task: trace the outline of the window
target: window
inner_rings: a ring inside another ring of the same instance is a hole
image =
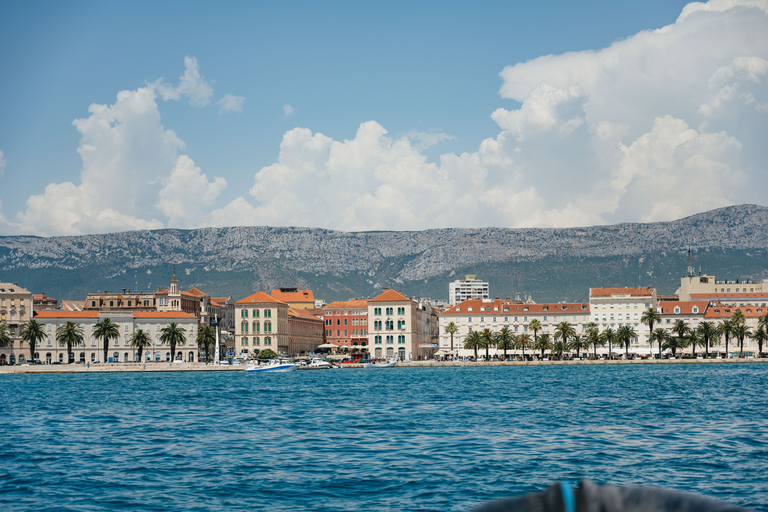
[[[405,335],[399,335],[398,338],[398,344],[404,344],[405,342]]]
[[[381,315],[381,308],[377,308],[379,307],[375,308],[374,309],[374,315]]]
[[[253,323],[253,331],[257,333],[260,332],[260,324],[258,320],[254,320]]]
[[[271,337],[266,337],[264,341],[264,345],[272,345],[271,341]]]
[[[677,305],[674,309],[674,314],[680,314],[680,307],[677,307]]]
[[[348,319],[345,318],[344,321],[344,325],[347,326],[348,324]]]
[[[394,341],[394,337],[392,335],[388,335],[386,338],[386,343],[388,344],[392,344]]]
[[[374,342],[377,344],[381,344],[382,342],[382,337],[379,335],[374,337]]]

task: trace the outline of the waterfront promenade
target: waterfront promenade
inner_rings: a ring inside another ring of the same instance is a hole
[[[82,373],[184,372],[203,371],[243,371],[248,365],[208,365],[204,363],[151,363],[147,364],[127,363],[110,363],[87,366],[79,364],[65,365],[24,365],[0,366],[0,374]],[[626,360],[577,360],[555,361],[546,360],[540,361],[455,361],[447,362],[425,361],[404,362],[398,363],[397,368],[462,367],[477,367],[530,366],[619,365],[717,364],[762,363],[768,363],[768,358],[732,358],[728,359],[672,359],[652,360],[648,359]],[[340,369],[363,368],[363,364],[344,364]],[[300,367],[300,371],[318,369],[307,367]]]

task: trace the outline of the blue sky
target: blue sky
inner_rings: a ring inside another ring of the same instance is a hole
[[[767,121],[768,1],[740,0],[690,4],[668,0],[643,2],[386,2],[242,2],[4,2],[0,10],[0,234],[76,234],[149,228],[221,225],[297,225],[351,230],[499,226],[560,226],[671,219],[730,204],[765,201]]]

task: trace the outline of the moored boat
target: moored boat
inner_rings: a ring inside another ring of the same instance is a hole
[[[248,372],[287,372],[296,370],[299,365],[288,360],[278,359],[273,359],[262,365],[250,366],[244,370]]]
[[[383,361],[364,363],[363,368],[392,368],[396,366],[397,362],[396,360],[392,360],[388,361]]]

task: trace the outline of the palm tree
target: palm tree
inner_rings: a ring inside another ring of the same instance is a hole
[[[567,350],[567,343],[560,341],[555,341],[552,345],[552,354],[557,356],[558,360],[561,360],[564,352]]]
[[[162,344],[169,344],[171,351],[171,361],[175,361],[176,345],[179,344],[184,344],[185,340],[184,333],[187,331],[176,323],[172,322],[169,326],[162,329],[160,340]]]
[[[451,346],[450,350],[453,351],[454,349],[454,334],[458,332],[458,328],[454,322],[449,322],[447,326],[446,324],[445,331],[446,333],[450,334]]]
[[[209,326],[204,326],[200,328],[197,334],[196,341],[199,347],[202,347],[205,352],[206,356],[206,361],[210,362],[210,352],[209,347],[215,344],[215,332],[213,327]]]
[[[582,335],[574,335],[571,339],[569,346],[569,349],[576,351],[576,357],[579,358],[581,350],[588,350],[589,345],[587,337]]]
[[[142,329],[139,329],[131,335],[130,340],[130,346],[138,351],[138,361],[141,362],[142,360],[142,355],[145,348],[149,348],[152,344],[151,340],[148,334]]]
[[[544,334],[537,339],[539,340],[534,342],[534,350],[541,350],[541,357],[543,360],[545,350],[549,350],[553,348],[553,345],[550,338],[549,334]]]
[[[732,320],[723,320],[718,324],[717,331],[718,337],[724,336],[725,340],[725,358],[728,359],[728,352],[729,340],[733,330],[734,326]]]
[[[586,327],[586,333],[588,346],[592,346],[594,349],[594,358],[597,359],[597,347],[603,345],[600,339],[599,334],[599,328],[595,322],[589,322]]]
[[[655,323],[660,323],[662,319],[660,313],[656,309],[652,307],[648,307],[642,314],[640,318],[640,322],[649,326],[649,341]],[[661,347],[659,351],[661,354]]]
[[[764,342],[768,341],[768,333],[765,327],[759,326],[757,330],[752,334],[752,339],[758,343],[759,349],[758,357],[762,357],[762,348]]]
[[[483,347],[485,348],[486,354],[486,361],[490,360],[489,353],[489,348],[495,345],[495,338],[494,334],[492,330],[487,328],[482,331],[481,335],[483,343]]]
[[[515,337],[514,333],[511,332],[507,326],[503,326],[497,334],[496,332],[495,343],[497,347],[503,349],[504,358],[507,359],[507,350],[514,348]]]
[[[474,350],[474,355],[475,361],[477,361],[478,355],[478,349],[482,347],[482,340],[479,332],[475,331],[471,331],[467,336],[464,341],[464,348]]]
[[[634,329],[631,325],[622,325],[618,330],[616,334],[618,341],[624,344],[625,348],[625,358],[628,359],[628,350],[632,339],[638,337]]]
[[[744,313],[740,310],[742,309],[736,309],[732,315],[731,319],[734,324],[744,324],[745,322],[745,318]]]
[[[657,328],[649,335],[649,340],[657,342],[659,349],[659,359],[661,359],[661,352],[667,339],[669,335],[665,329],[661,328]]]
[[[606,327],[603,332],[599,335],[603,345],[607,344],[609,348],[609,359],[612,358],[612,345],[616,338],[616,333],[611,327]]]
[[[676,337],[667,335],[663,343],[663,349],[669,349],[672,351],[672,355],[675,356],[677,350],[682,350],[686,345],[686,339],[680,336]]]
[[[767,313],[758,318],[758,328],[762,327],[764,330],[768,331],[768,313]]]
[[[528,328],[534,332],[534,345],[535,347],[538,343],[538,332],[542,330],[542,326],[539,320],[538,319],[534,319],[529,323]]]
[[[752,333],[750,329],[743,323],[737,323],[734,327],[732,333],[739,341],[739,358],[744,358],[743,344],[745,337],[751,337]]]
[[[555,338],[561,337],[563,345],[563,349],[567,351],[569,349],[569,345],[568,340],[577,334],[574,328],[570,323],[566,321],[561,321],[556,327],[554,333]]]
[[[103,348],[104,362],[108,361],[109,344],[110,340],[119,338],[119,329],[117,325],[112,322],[109,318],[105,318],[96,324],[93,334],[96,339],[102,339],[103,343]]]
[[[691,329],[689,335],[689,342],[692,347],[692,352],[691,356],[696,359],[696,346],[703,347],[707,342],[704,336],[700,330],[696,329]]]
[[[83,334],[83,329],[81,325],[71,321],[67,321],[66,324],[59,326],[56,330],[56,340],[60,346],[66,345],[67,349],[67,361],[70,362],[73,360],[72,347],[83,344],[84,335]]]
[[[704,321],[699,324],[696,330],[700,336],[704,343],[705,351],[705,357],[708,358],[710,353],[708,352],[710,340],[717,336],[717,328],[713,323],[708,321]]]
[[[9,333],[7,324],[3,322],[0,322],[0,347],[9,347],[12,343],[12,339]]]
[[[676,354],[676,348],[681,349],[685,347],[688,342],[688,338],[691,333],[690,329],[684,320],[678,319],[673,325],[671,331],[677,335],[678,340],[676,344],[674,344],[675,348],[672,348],[673,356]]]
[[[21,340],[28,342],[30,346],[30,359],[34,362],[36,344],[46,338],[47,338],[47,334],[44,332],[42,324],[33,319],[25,323],[21,332]]]
[[[524,333],[518,336],[517,337],[517,346],[521,348],[522,350],[522,356],[524,360],[525,358],[525,349],[531,342],[530,334]]]

